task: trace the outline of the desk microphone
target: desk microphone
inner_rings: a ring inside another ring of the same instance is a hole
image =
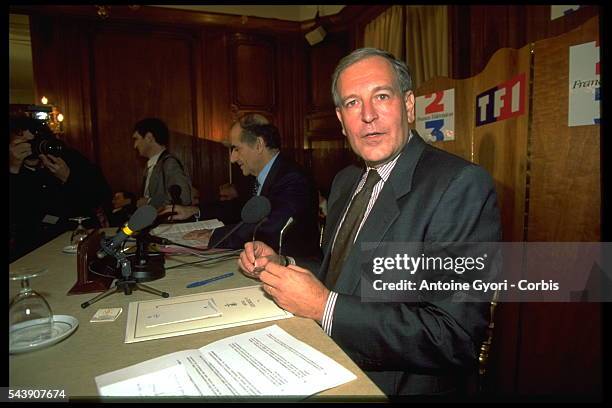
[[[241,213],[241,221],[235,226],[224,236],[211,247],[208,249],[213,249],[218,247],[225,240],[241,226],[244,224],[256,224],[264,221],[271,211],[271,205],[269,200],[264,196],[254,196],[243,206]]]
[[[288,228],[294,224],[294,220],[291,216],[287,221],[286,223],[281,230],[279,237],[279,249],[278,254],[282,256],[282,249],[283,237],[285,232]]]
[[[113,252],[126,240],[135,233],[147,227],[153,223],[157,216],[157,210],[152,206],[146,205],[137,209],[128,221],[112,239],[103,241],[102,248],[97,253],[97,257],[100,259]]]

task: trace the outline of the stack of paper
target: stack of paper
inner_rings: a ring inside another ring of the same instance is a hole
[[[219,340],[197,350],[179,351],[96,377],[95,381],[100,395],[105,396],[306,396],[355,380],[356,376],[348,370],[317,350],[293,337],[276,325]]]
[[[225,225],[217,219],[211,219],[202,221],[186,223],[167,224],[163,224],[151,230],[151,235],[152,235],[167,239],[178,244],[186,245],[197,248],[203,249],[207,249],[207,244],[203,244],[203,242],[198,240],[187,240],[182,237],[189,232],[197,230],[208,229],[212,230]],[[168,249],[177,251],[176,250],[181,247],[174,246],[168,246]]]

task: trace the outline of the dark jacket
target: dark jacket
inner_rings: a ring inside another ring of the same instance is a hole
[[[9,198],[10,258],[13,260],[47,242],[63,232],[76,228],[77,224],[68,218],[83,216],[90,218],[82,224],[87,228],[99,227],[95,209],[108,203],[111,197],[111,190],[99,168],[91,163],[75,149],[65,149],[61,155],[70,169],[69,177],[64,184],[45,168],[29,169],[23,166],[18,174],[9,174]]]
[[[333,315],[332,338],[366,373],[387,395],[424,394],[443,394],[458,389],[463,378],[471,374],[476,367],[478,348],[488,321],[489,304],[485,302],[454,302],[447,298],[430,299],[428,293],[419,293],[416,301],[363,301],[361,286],[367,284],[362,274],[362,243],[370,243],[373,256],[383,243],[417,242],[421,245],[418,255],[437,256],[441,243],[474,242],[495,242],[501,239],[500,217],[492,179],[482,168],[427,144],[415,133],[404,149],[363,226],[332,290],[339,292]],[[324,258],[317,277],[324,281],[329,263],[331,244],[340,220],[364,170],[351,165],[335,177],[328,203],[329,209],[323,243]],[[445,279],[459,277],[451,273]]]
[[[256,239],[264,242],[276,250],[279,248],[279,238],[281,230],[291,216],[294,220],[294,225],[288,228],[283,238],[282,251],[284,255],[299,256],[317,256],[320,252],[319,246],[317,217],[318,211],[318,196],[312,180],[295,163],[280,153],[274,163],[262,187],[260,195],[267,197],[271,204],[271,211],[267,220],[257,229]],[[244,224],[222,243],[219,247],[238,249],[243,248],[245,243],[253,239],[254,225]],[[215,230],[211,238],[209,246],[215,245],[234,225],[227,225]]]

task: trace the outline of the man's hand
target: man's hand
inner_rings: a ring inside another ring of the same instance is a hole
[[[207,229],[200,229],[202,230],[197,230],[191,231],[184,235],[182,239],[192,240],[196,240],[201,241],[207,245],[209,241],[212,234],[213,230]]]
[[[31,144],[29,142],[27,138],[23,136],[19,136],[9,143],[9,171],[14,174],[20,173],[19,172],[24,159],[32,154]]]
[[[66,163],[62,158],[50,155],[40,154],[39,157],[42,161],[44,166],[57,178],[63,183],[66,182],[70,174],[70,169]]]
[[[219,200],[222,201],[226,201],[234,199],[238,197],[238,193],[236,189],[233,184],[224,184],[219,187]]]
[[[198,207],[193,206],[171,205],[167,205],[158,211],[158,215],[171,214],[168,219],[169,221],[176,220],[184,220],[189,218],[198,213],[199,210]]]
[[[260,241],[253,242],[247,242],[245,245],[245,250],[241,252],[238,264],[243,273],[247,276],[258,279],[260,274],[264,269],[268,262],[274,262],[279,264],[283,264],[280,257],[272,248]]]
[[[314,319],[320,323],[322,320],[324,310],[329,294],[329,290],[309,271],[303,268],[293,265],[284,267],[272,262],[268,262],[264,271],[259,275],[260,280],[264,283],[263,288],[274,300],[280,307],[298,316]]]

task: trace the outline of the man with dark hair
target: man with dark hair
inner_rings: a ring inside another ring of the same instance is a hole
[[[10,260],[14,260],[54,238],[61,233],[76,227],[76,223],[70,221],[70,218],[82,216],[90,218],[82,224],[87,228],[100,227],[96,214],[110,199],[111,190],[98,167],[92,164],[79,152],[63,145],[43,122],[29,117],[10,117],[9,155],[9,200]],[[43,146],[57,146],[51,155]]]
[[[470,243],[469,249],[482,256],[481,248],[501,239],[500,217],[492,178],[481,167],[427,144],[409,126],[415,119],[415,101],[409,72],[405,63],[383,50],[367,48],[357,50],[341,60],[334,72],[332,90],[338,119],[353,151],[364,160],[364,167],[349,166],[336,175],[329,195],[327,224],[323,241],[323,260],[314,273],[279,255],[263,242],[247,243],[238,263],[246,275],[260,279],[266,292],[282,307],[295,315],[314,319],[387,395],[426,395],[449,396],[460,394],[464,380],[476,373],[479,346],[488,323],[489,304],[484,299],[474,300],[471,293],[455,291],[446,297],[419,287],[412,295],[391,289],[376,292],[374,282],[396,283],[414,276],[430,279],[435,275],[441,282],[464,281],[471,277],[453,272],[430,272],[422,266],[405,273],[389,266],[383,275],[376,275],[371,266],[378,255],[395,253],[390,247],[399,244],[414,257],[441,259],[458,244]],[[490,280],[497,266],[484,270],[482,278]],[[389,273],[397,280],[386,280]]]
[[[254,123],[244,119],[235,124],[230,131],[231,153],[231,162],[239,165],[244,175],[256,176],[256,182],[252,194],[266,196],[271,202],[271,211],[267,219],[256,231],[257,237],[275,249],[279,248],[280,232],[291,216],[295,222],[284,236],[282,246],[286,253],[296,256],[316,256],[320,253],[318,244],[317,213],[318,209],[317,192],[311,179],[292,161],[280,153],[280,138],[278,130],[274,125],[267,123]],[[255,226],[244,224],[220,244],[220,248],[229,248],[238,249],[243,247],[245,242],[252,240]],[[185,239],[197,239],[207,242],[209,246],[215,245],[235,225],[227,225],[214,231],[208,230],[194,231],[186,235]],[[201,211],[198,207],[175,206],[173,219],[186,219]],[[167,207],[162,214],[172,211],[172,207]]]
[[[167,148],[169,141],[169,130],[165,123],[157,118],[145,118],[135,124],[132,137],[134,141],[134,147],[141,156],[148,159],[143,178],[143,185],[142,196],[137,203],[139,207],[146,204],[159,208],[172,202],[172,196],[169,189],[176,184],[180,189],[180,200],[182,204],[187,205],[191,204],[191,181],[185,172],[182,164],[178,158],[168,152]]]
[[[116,227],[123,226],[129,219],[136,209],[136,198],[134,194],[128,191],[116,191],[112,200],[112,209],[108,219],[110,227]]]

